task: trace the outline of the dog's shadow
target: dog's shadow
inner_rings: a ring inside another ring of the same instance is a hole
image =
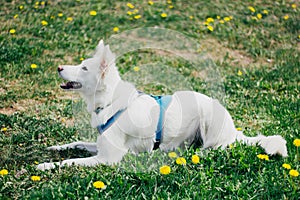
[[[54,150],[45,150],[44,155],[42,162],[60,162],[64,160],[76,158],[84,158],[93,156],[96,154],[93,154],[84,149],[74,148],[75,149],[71,149],[67,148],[69,149],[59,150],[60,151]]]

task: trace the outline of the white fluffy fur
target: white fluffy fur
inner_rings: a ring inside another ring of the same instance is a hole
[[[80,158],[65,160],[61,163],[43,163],[37,166],[42,170],[49,169],[58,166],[75,164],[76,165],[93,166],[100,163],[111,164],[119,162],[128,151],[135,153],[152,151],[155,139],[155,133],[159,116],[159,106],[153,98],[147,95],[143,95],[139,94],[133,85],[127,82],[122,81],[115,65],[115,58],[108,45],[105,46],[102,39],[97,47],[95,55],[91,58],[83,61],[80,65],[74,66],[60,66],[59,74],[64,79],[68,81],[76,81],[82,83],[82,88],[76,90],[81,94],[87,105],[87,110],[91,115],[91,124],[94,128],[98,125],[104,123],[120,109],[126,109],[114,124],[101,135],[99,135],[96,143],[76,142],[60,146],[53,146],[48,149],[53,150],[59,150],[69,148],[84,148],[97,155],[86,158]],[[269,154],[278,154],[283,156],[287,156],[286,142],[280,135],[270,136],[266,136],[260,135],[256,137],[247,137],[241,132],[236,130],[232,118],[226,109],[216,100],[202,94],[191,91],[181,91],[173,93],[172,100],[165,113],[165,117],[162,142],[159,148],[164,151],[172,150],[183,145],[190,145],[197,137],[201,136],[204,148],[224,148],[236,141],[241,141],[249,145],[259,144]],[[98,115],[94,111],[99,107],[104,108]],[[84,66],[88,70],[83,70]]]

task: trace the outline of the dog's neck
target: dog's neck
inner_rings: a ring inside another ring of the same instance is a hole
[[[134,86],[131,84],[122,80],[116,67],[111,65],[109,69],[106,73],[101,79],[102,82],[100,88],[96,90],[95,94],[89,95],[90,96],[83,95],[86,103],[87,103],[87,111],[90,113],[94,112],[99,109],[101,110],[111,105],[118,109],[122,109],[128,106],[134,97],[135,98],[138,94],[138,93]]]

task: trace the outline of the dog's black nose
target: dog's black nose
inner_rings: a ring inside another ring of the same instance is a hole
[[[59,72],[63,71],[63,67],[61,66],[59,66],[57,70],[59,71],[57,72]]]

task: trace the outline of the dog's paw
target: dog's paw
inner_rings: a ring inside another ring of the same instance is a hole
[[[59,163],[42,163],[38,165],[37,164],[37,169],[40,170],[45,171],[46,170],[53,169],[57,166],[59,166]]]

